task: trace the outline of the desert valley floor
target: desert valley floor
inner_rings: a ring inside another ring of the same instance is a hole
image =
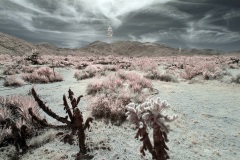
[[[178,160],[238,160],[240,156],[239,150],[240,146],[240,131],[239,127],[240,121],[240,85],[237,83],[231,83],[231,77],[227,75],[220,79],[206,80],[199,77],[190,81],[179,77],[177,82],[168,82],[157,80],[151,80],[154,89],[159,92],[150,95],[150,97],[159,97],[167,102],[171,105],[170,109],[166,110],[167,115],[177,114],[178,118],[174,122],[170,123],[170,131],[168,137],[169,141],[166,145],[170,148],[168,152],[171,159]],[[62,75],[63,81],[58,82],[41,84],[37,83],[26,83],[20,87],[4,86],[5,80],[4,70],[8,67],[2,63],[0,71],[0,96],[7,97],[16,95],[31,96],[29,93],[32,87],[34,87],[39,96],[49,108],[59,115],[65,116],[66,114],[63,108],[63,103],[62,96],[68,93],[69,87],[74,92],[76,96],[84,95],[78,106],[83,114],[84,119],[91,115],[91,109],[89,108],[92,98],[86,91],[88,84],[104,80],[110,75],[117,73],[108,71],[104,76],[99,75],[88,79],[77,80],[74,76],[77,69],[69,66],[59,68],[55,66],[55,71]],[[141,156],[139,149],[142,144],[142,142],[134,138],[136,131],[130,123],[126,121],[119,125],[113,125],[107,122],[103,119],[95,119],[91,125],[91,132],[86,131],[86,144],[92,146],[88,154],[93,156],[92,160],[132,160],[151,159],[151,154],[146,150],[146,156]],[[24,154],[17,157],[20,159],[34,159],[38,160],[53,159],[57,160],[62,159],[76,159],[76,154],[80,151],[76,141],[71,145],[62,141],[62,136],[57,133],[61,132],[69,134],[70,130],[43,129],[39,135],[31,139],[27,140],[27,144],[39,144],[36,149],[30,149]],[[8,145],[0,148],[0,159],[13,159],[16,151],[13,144]],[[50,124],[61,124],[40,110],[41,116],[46,118]],[[240,72],[239,68],[228,68],[226,69],[233,77],[237,76]],[[133,72],[142,76],[145,73],[140,70],[133,70],[119,69],[125,72]],[[166,63],[157,67],[161,72],[165,72]],[[52,66],[50,63],[40,66]],[[152,130],[150,129],[148,134],[152,135]],[[15,75],[21,77],[20,73]],[[34,64],[29,66],[37,67]],[[151,141],[153,136],[150,136]]]

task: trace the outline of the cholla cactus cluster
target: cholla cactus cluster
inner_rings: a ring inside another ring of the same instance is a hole
[[[165,122],[171,122],[178,118],[177,114],[172,116],[165,115],[162,113],[164,109],[170,108],[170,106],[166,101],[162,101],[160,100],[162,99],[158,98],[156,100],[152,99],[148,99],[147,101],[143,103],[138,105],[134,103],[131,103],[128,105],[126,107],[128,111],[126,114],[128,116],[127,119],[132,123],[136,125],[136,129],[138,129],[137,135],[134,137],[137,138],[141,135],[141,141],[143,141],[143,145],[140,150],[140,151],[144,156],[145,154],[144,150],[148,150],[152,155],[152,159],[163,160],[170,158],[165,150],[169,150],[165,143],[166,142],[168,142],[167,135],[169,131],[169,126],[165,125]],[[150,140],[148,136],[147,126],[149,126],[154,129],[153,130],[153,134],[154,146],[152,145]]]

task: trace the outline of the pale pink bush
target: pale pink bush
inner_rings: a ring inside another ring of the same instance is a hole
[[[185,79],[190,80],[196,76],[199,75],[203,75],[204,79],[216,79],[221,78],[224,73],[223,74],[223,69],[222,69],[220,64],[216,64],[216,63],[211,61],[209,62],[201,61],[192,66],[188,65],[184,70],[185,71],[181,73],[181,77]]]
[[[34,67],[28,66],[23,66],[22,68],[22,72],[25,73],[31,73],[36,69]]]
[[[229,68],[234,69],[239,69],[240,67],[238,64],[229,64]]]
[[[13,75],[21,73],[21,66],[19,65],[12,65],[8,66],[4,71],[3,74],[6,75]]]
[[[148,71],[146,75],[144,77],[148,78],[149,79],[155,80],[160,79],[160,77],[161,73],[156,69],[154,69],[149,71]]]
[[[107,79],[100,82],[93,82],[88,85],[86,90],[87,94],[92,95],[91,104],[91,108],[93,116],[100,118],[109,118],[113,121],[118,121],[117,124],[125,120],[125,110],[124,106],[131,102],[135,102],[138,103],[143,101],[151,94],[153,90],[151,81],[150,81],[138,75],[139,74],[131,73],[119,72],[119,73],[108,77]]]
[[[100,94],[98,95],[92,99],[92,103],[91,103],[90,107],[92,111],[92,116],[96,118],[104,118],[106,121],[111,120],[111,123],[119,125],[120,124],[125,120],[125,111],[124,107],[128,102],[129,104],[130,100],[126,101],[116,96],[108,96],[104,94]]]
[[[14,86],[19,87],[23,85],[24,85],[24,81],[16,76],[17,75],[9,75],[11,76],[7,76],[4,82],[4,86]]]
[[[119,69],[119,67],[115,65],[108,65],[104,67],[105,70],[112,71],[118,71]]]
[[[105,68],[101,66],[95,65],[90,65],[88,66],[84,69],[85,70],[78,72],[80,71],[76,71],[74,75],[74,79],[75,78],[78,80],[80,80],[94,77],[98,75],[105,75]]]
[[[62,81],[63,79],[63,78],[59,73],[55,71],[54,73],[53,70],[48,67],[40,67],[40,68],[31,73],[23,74],[22,77],[25,81],[27,81],[31,83],[49,83],[53,82]]]
[[[18,122],[21,122],[25,124],[29,127],[33,127],[33,125],[35,125],[32,120],[32,118],[29,113],[27,109],[32,108],[33,113],[38,116],[40,117],[39,107],[37,105],[35,101],[32,97],[28,96],[24,96],[16,95],[18,96],[0,97],[0,119],[2,119],[9,118],[14,119]]]
[[[99,92],[102,91],[103,91],[103,87],[104,87],[102,82],[94,82],[96,83],[92,83],[88,84],[86,90],[87,94],[94,95]]]
[[[158,65],[152,58],[145,57],[142,57],[138,58],[134,58],[132,62],[132,66],[135,67],[133,68],[141,71],[148,71],[156,69]]]
[[[236,75],[238,76],[232,77],[231,82],[235,83],[240,84],[240,74]]]
[[[156,69],[154,70],[148,71],[146,75],[143,77],[149,78],[147,79],[158,80],[168,82],[178,82],[177,77],[175,77],[175,76],[172,72],[170,75],[170,73],[166,73],[162,74],[157,70]],[[169,70],[167,71],[169,72]]]

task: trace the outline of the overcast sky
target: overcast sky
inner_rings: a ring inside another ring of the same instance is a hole
[[[109,25],[113,28],[113,41],[126,40],[131,40],[145,42],[149,42],[166,43],[172,46],[176,47],[180,46],[190,48],[211,48],[228,51],[231,50],[240,50],[240,0],[0,0],[0,32],[7,33],[34,43],[41,42],[48,42],[61,47],[77,48],[98,40],[108,42],[107,29]]]

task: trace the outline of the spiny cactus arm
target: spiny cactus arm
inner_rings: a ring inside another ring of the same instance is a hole
[[[34,88],[32,88],[32,94],[35,100],[38,104],[41,109],[50,116],[55,119],[63,123],[65,123],[69,126],[71,125],[70,121],[67,120],[68,117],[66,116],[65,118],[61,117],[56,114],[43,103],[43,102],[38,96]]]
[[[37,121],[40,125],[44,127],[48,127],[49,125],[45,119],[43,119],[43,120],[38,117],[33,113],[32,108],[29,108],[28,111],[30,115],[31,115],[33,119]]]
[[[84,127],[84,131],[87,127],[88,129],[89,131],[90,125],[90,121],[92,123],[93,122],[93,118],[92,117],[88,117],[86,121],[85,122]]]
[[[169,150],[167,146],[166,147],[165,138],[163,132],[161,131],[161,127],[156,123],[154,123],[153,128],[153,134],[154,146],[155,152],[157,156],[157,160],[158,159],[164,160],[169,159],[169,155],[167,154],[166,150]]]
[[[72,108],[74,111],[74,108],[78,107],[77,106],[77,102],[75,98],[73,98],[71,102]]]
[[[84,95],[80,95],[77,99],[76,106],[78,105],[80,101],[83,96]]]
[[[169,133],[169,129],[170,127],[169,126],[164,124],[163,120],[159,119],[156,121],[156,123],[160,128],[161,131],[167,133]]]
[[[138,137],[141,136],[141,129],[138,129],[138,130],[134,138],[136,139],[140,138]]]
[[[70,88],[68,92],[69,93],[69,97],[67,97],[71,100],[69,101],[72,101],[74,97],[73,96],[74,94],[71,90]]]
[[[67,102],[66,97],[67,96],[63,95],[64,109],[65,111],[66,109],[66,112],[68,115],[71,121],[72,123],[73,121],[73,115],[69,106]]]
[[[138,128],[139,123],[139,119],[136,112],[136,109],[132,107],[127,107],[128,112],[126,113],[127,119],[128,120],[130,121],[128,122],[135,124]]]
[[[172,122],[178,118],[178,115],[168,116],[169,115],[165,116],[164,115],[164,120],[167,122]]]
[[[74,97],[71,102],[72,108],[74,111],[74,107],[75,109],[80,101],[81,97],[83,97],[81,94],[77,99],[77,101]]]
[[[156,159],[157,157],[156,158],[156,154],[155,152],[152,144],[148,135],[148,133],[146,127],[146,126],[140,124],[139,132],[140,130],[140,136],[143,138],[139,139],[143,142],[143,145],[140,149],[140,151],[144,157],[145,155],[145,154],[144,150],[148,150],[152,155],[152,159]]]

